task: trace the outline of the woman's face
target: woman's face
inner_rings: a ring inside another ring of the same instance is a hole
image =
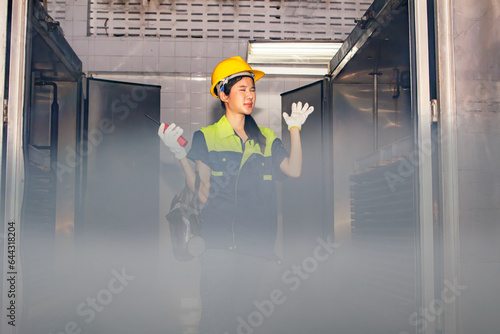
[[[225,95],[225,98],[223,98],[223,102],[227,102],[226,109],[231,112],[235,112],[239,114],[250,115],[253,109],[255,102],[256,98],[255,85],[253,79],[249,77],[244,77],[232,86],[229,95]]]

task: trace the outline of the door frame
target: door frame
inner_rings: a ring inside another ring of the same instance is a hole
[[[11,1],[11,29],[9,39],[10,48],[8,86],[8,100],[7,104],[8,116],[7,129],[4,155],[6,160],[5,170],[1,172],[5,174],[5,191],[1,200],[5,205],[5,211],[3,216],[4,226],[4,236],[11,232],[15,232],[15,241],[9,245],[12,247],[8,249],[9,243],[4,242],[3,277],[10,276],[15,277],[15,283],[16,291],[15,296],[6,293],[10,288],[10,283],[3,279],[2,284],[2,310],[6,310],[10,304],[15,303],[15,313],[16,327],[8,324],[6,317],[2,316],[1,325],[2,333],[9,334],[17,333],[17,327],[22,307],[21,303],[22,275],[20,266],[19,241],[21,209],[24,187],[24,168],[22,138],[23,132],[23,113],[25,101],[26,69],[26,51],[28,39],[28,23],[29,1]],[[16,264],[11,268],[5,258],[8,250],[12,251],[13,259]],[[2,12],[2,15],[9,14]]]
[[[2,1],[0,4],[0,22],[4,22],[0,30],[0,100],[2,112],[2,126],[0,126],[0,162],[4,160],[3,159],[3,136],[4,112],[5,108],[4,101],[5,96],[4,95],[6,75],[7,57],[6,53],[7,51],[7,42],[8,34],[7,36],[8,14],[8,1]],[[3,165],[1,162],[0,165],[0,175],[3,175],[2,167]],[[0,189],[2,189],[2,179],[0,176]]]
[[[437,80],[437,99],[439,113],[438,128],[440,195],[439,201],[443,233],[441,241],[443,252],[441,261],[444,267],[444,279],[452,283],[459,278],[459,230],[458,219],[459,215],[458,184],[458,166],[455,85],[453,27],[453,15],[452,0],[433,0],[435,12],[435,40],[437,72],[437,77],[432,79]],[[460,329],[458,324],[459,316],[459,303],[445,303],[444,313],[444,334],[460,334]]]
[[[410,40],[410,64],[412,72],[412,101],[416,127],[415,137],[418,153],[418,177],[418,192],[417,196],[418,206],[418,222],[417,231],[419,248],[417,256],[420,272],[418,292],[422,309],[426,309],[432,304],[435,297],[434,288],[434,223],[433,190],[431,135],[431,122],[432,124],[430,89],[429,54],[428,22],[427,1],[415,0],[409,0]],[[436,321],[426,321],[422,329],[424,334],[436,334]]]

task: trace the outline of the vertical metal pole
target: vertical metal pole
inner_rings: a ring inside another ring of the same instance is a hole
[[[6,73],[6,56],[7,34],[8,3],[8,1],[0,1],[0,22],[2,22],[0,29],[0,121],[1,119],[0,126],[0,189],[2,189],[2,177],[3,173],[2,169],[3,153],[3,128],[4,102],[5,96],[4,96]],[[2,226],[3,216],[0,220],[0,226]],[[3,202],[3,194],[0,194],[0,198],[1,198]]]
[[[373,76],[373,109],[372,113],[373,125],[373,149],[374,151],[378,150],[378,95],[378,76],[383,74],[380,72],[373,72],[368,74]]]
[[[452,0],[434,0],[436,32],[436,53],[438,72],[438,103],[441,117],[439,121],[439,140],[440,157],[441,199],[443,230],[444,269],[444,279],[452,282],[459,277],[459,242],[458,209],[459,205],[458,198],[458,176],[456,110],[454,55],[452,8]],[[444,334],[459,334],[459,303],[447,303],[444,308]]]
[[[373,142],[375,152],[378,148],[378,74],[374,73],[373,76],[374,93],[373,98],[373,116],[374,138],[374,144]]]
[[[82,166],[83,160],[81,156],[82,121],[83,115],[83,108],[82,110],[83,102],[83,82],[84,75],[78,79],[77,86],[77,97],[76,116],[75,129],[76,127],[75,136],[75,145],[77,164],[75,171],[75,192],[74,229],[74,240],[76,247],[79,247],[77,237],[80,236],[82,217],[82,201],[81,203],[82,195]]]
[[[53,164],[57,164],[58,158],[58,139],[59,115],[58,92],[58,88],[56,82],[46,82],[46,84],[53,87],[53,101],[51,105],[50,122],[50,161],[51,161],[50,165],[53,170],[55,175],[56,168],[53,167]]]
[[[434,292],[434,265],[433,204],[432,171],[431,128],[430,84],[429,67],[427,2],[422,0],[409,0],[409,6],[411,26],[410,31],[413,49],[411,51],[412,67],[414,79],[413,96],[416,109],[416,134],[418,153],[418,196],[419,240],[420,284],[421,306],[425,311],[432,304],[435,297]],[[425,327],[417,329],[426,334],[435,334],[436,323],[428,320]]]
[[[12,334],[17,333],[21,309],[22,268],[20,264],[19,247],[21,207],[24,187],[24,172],[22,138],[26,63],[26,53],[28,14],[28,0],[12,1],[12,12],[10,46],[10,56],[8,113],[8,121],[6,143],[5,192],[4,234],[8,237],[3,245],[4,250],[3,269],[3,279],[2,317],[1,334]]]

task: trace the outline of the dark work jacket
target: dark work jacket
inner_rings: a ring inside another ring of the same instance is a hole
[[[275,260],[274,249],[277,226],[277,206],[276,181],[285,177],[278,167],[288,154],[281,141],[271,129],[259,127],[266,140],[266,147],[262,155],[259,144],[255,144],[253,139],[249,138],[244,144],[224,115],[218,122],[195,132],[193,136],[192,146],[188,154],[188,158],[194,161],[199,160],[211,168],[210,189],[209,197],[201,212],[202,224],[202,234],[205,240],[207,248],[226,249],[245,254],[253,255]]]

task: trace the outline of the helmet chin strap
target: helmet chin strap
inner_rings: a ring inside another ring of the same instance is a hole
[[[227,83],[230,80],[237,77],[250,77],[253,79],[255,78],[255,74],[254,74],[250,72],[241,72],[234,74],[227,77],[219,81],[219,82],[215,87],[217,91],[217,97],[218,95],[220,100],[220,92],[224,90],[224,87]]]

